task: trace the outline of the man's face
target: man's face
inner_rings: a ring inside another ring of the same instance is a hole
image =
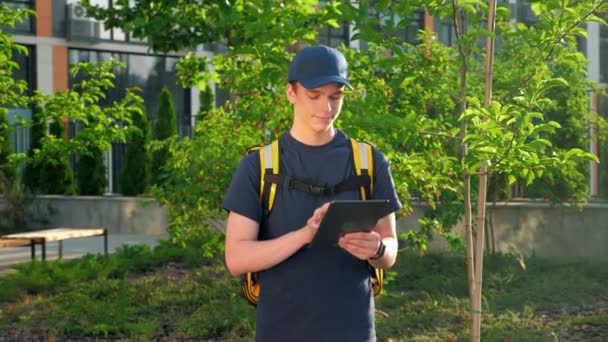
[[[329,83],[317,88],[307,89],[298,83],[288,84],[286,90],[288,99],[294,106],[294,125],[299,125],[306,129],[316,133],[320,133],[329,129],[333,129],[333,123],[340,113],[343,101],[344,85],[336,83]]]

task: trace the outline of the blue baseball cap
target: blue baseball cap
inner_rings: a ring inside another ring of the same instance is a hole
[[[348,68],[346,60],[343,54],[336,49],[323,45],[316,45],[307,47],[299,51],[291,61],[288,72],[288,82],[297,81],[307,89],[320,87],[326,84],[335,82],[346,86],[350,89],[353,89],[352,85],[347,81],[348,73]]]

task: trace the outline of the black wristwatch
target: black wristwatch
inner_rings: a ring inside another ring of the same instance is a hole
[[[382,258],[384,256],[386,248],[386,245],[381,241],[380,240],[380,244],[377,251],[376,251],[375,255],[370,258],[370,260],[374,260]]]

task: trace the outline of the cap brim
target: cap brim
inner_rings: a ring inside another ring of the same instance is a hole
[[[337,83],[342,84],[352,90],[353,86],[345,79],[339,76],[326,76],[307,80],[297,80],[303,87],[308,89],[320,87],[326,84],[331,83]]]

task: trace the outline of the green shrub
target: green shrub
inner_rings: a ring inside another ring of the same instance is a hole
[[[42,189],[48,194],[60,194],[71,195],[75,193],[74,175],[67,156],[63,156],[58,152],[54,157],[54,162],[46,161],[44,165],[43,174]],[[65,128],[64,123],[61,119],[52,121],[49,128],[49,133],[59,138],[63,138],[65,135]]]
[[[34,261],[28,267],[22,269],[18,272],[8,277],[24,294],[39,294],[54,290],[54,281],[48,271],[47,265]],[[13,300],[17,300],[17,298],[13,298]]]
[[[15,300],[15,298],[19,298],[20,294],[20,289],[17,284],[17,283],[6,278],[0,278],[0,287],[3,291],[0,291],[0,302],[7,302]]]
[[[97,147],[91,147],[87,154],[81,154],[78,159],[77,168],[78,194],[83,195],[91,195],[95,196],[102,195],[105,191],[107,185],[106,172],[103,159],[103,151]]]
[[[34,150],[40,150],[42,147],[42,139],[46,134],[46,122],[43,121],[42,110],[39,105],[35,105],[32,115],[32,124],[30,130],[30,147],[27,154],[28,158],[23,173],[23,184],[31,191],[35,193],[39,192],[42,184],[40,176],[42,172],[41,168],[41,164],[32,159],[34,155]]]
[[[10,187],[14,181],[16,176],[16,169],[14,164],[10,162],[9,157],[12,153],[12,150],[10,142],[10,128],[7,116],[7,109],[3,108],[0,108],[0,178],[3,182],[0,185],[0,193],[4,193],[6,188]]]
[[[135,129],[133,129],[127,139],[127,143],[125,157],[120,176],[121,193],[128,196],[133,196],[143,194],[146,190],[150,181],[150,175],[151,159],[146,147],[150,141],[150,125],[148,121],[147,115],[144,110],[141,114],[135,114],[133,117],[133,125]]]
[[[200,90],[199,99],[200,104],[199,109],[198,115],[196,117],[196,123],[205,119],[209,112],[214,106],[214,95],[210,86],[206,86],[206,87]]]
[[[89,336],[106,337],[123,333],[131,333],[127,328],[128,323],[133,319],[133,309],[135,305],[130,299],[130,292],[128,283],[122,280],[99,280],[85,287],[77,287],[69,291],[62,292],[51,298],[45,303],[40,303],[41,312],[50,307],[60,311],[62,317],[52,322],[55,333],[61,336]],[[33,319],[48,320],[40,315],[34,315]]]
[[[167,87],[163,87],[160,97],[153,133],[153,139],[161,142],[177,135],[177,116],[171,94]],[[151,170],[152,184],[159,185],[163,183],[163,168],[169,158],[170,154],[168,147],[164,145],[152,151],[152,168]]]
[[[47,124],[44,120],[40,107],[36,105],[33,115],[31,131],[31,143],[25,168],[24,167],[23,183],[31,192],[36,193],[50,194],[71,195],[75,193],[74,176],[67,157],[58,152],[48,152],[43,160],[34,159],[34,151],[39,150],[43,148],[43,139],[47,134]],[[59,119],[53,121],[48,129],[48,134],[58,138],[63,138],[65,134],[64,129],[64,123]]]

